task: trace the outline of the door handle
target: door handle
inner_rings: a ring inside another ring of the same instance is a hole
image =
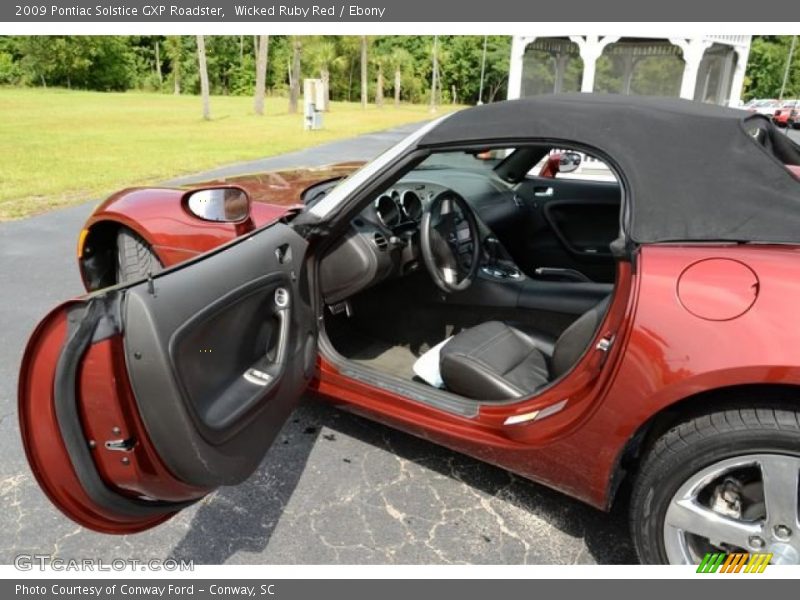
[[[286,288],[280,287],[275,290],[274,297],[274,315],[278,318],[279,324],[278,328],[279,332],[276,347],[275,359],[274,364],[281,368],[285,364],[288,352],[287,348],[289,335],[290,313],[289,315],[290,301],[290,296],[289,292]]]
[[[552,197],[554,194],[554,189],[551,187],[534,187],[534,196],[539,197]]]
[[[591,279],[581,272],[574,269],[568,268],[539,267],[535,269],[534,273],[538,276],[547,277],[559,277],[570,281],[583,282],[592,282]]]
[[[275,290],[273,298],[273,314],[278,320],[278,337],[275,347],[275,361],[269,361],[268,354],[270,345],[268,340],[263,361],[266,363],[263,369],[251,367],[243,374],[244,379],[253,384],[260,386],[267,386],[276,378],[287,362],[290,321],[290,294],[286,288],[280,287]]]

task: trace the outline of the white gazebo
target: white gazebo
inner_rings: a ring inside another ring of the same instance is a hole
[[[508,90],[509,99],[541,94],[573,91],[674,96],[736,107],[741,103],[741,95],[752,36],[726,35],[713,35],[694,37],[648,38],[588,35],[584,36],[514,36],[512,44]]]

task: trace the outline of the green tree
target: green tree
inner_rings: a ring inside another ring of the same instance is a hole
[[[744,99],[748,100],[754,98],[778,98],[786,66],[792,36],[753,36],[745,79]],[[789,71],[789,75],[784,93],[784,98],[795,98],[800,97],[800,51],[796,50]]]
[[[171,65],[171,77],[173,84],[173,93],[180,96],[181,90],[181,72],[180,65],[182,57],[182,44],[179,36],[168,36],[164,44],[166,53]]]
[[[375,96],[375,103],[377,107],[383,107],[384,101],[384,93],[385,79],[384,75],[385,69],[391,68],[391,54],[382,48],[376,46],[371,55],[371,61],[375,68],[376,73]]]
[[[411,55],[405,48],[399,47],[394,47],[389,57],[389,62],[394,73],[393,87],[395,107],[399,107],[401,100],[401,90],[403,82],[403,77],[404,73],[409,67],[413,63],[413,59]]]
[[[368,50],[370,42],[368,36],[360,36],[360,71],[361,75],[360,79],[361,83],[361,89],[360,93],[361,101],[361,107],[366,108],[368,100]]]
[[[299,36],[293,36],[291,43],[292,54],[289,70],[289,113],[297,113],[298,107],[300,92],[301,70],[301,62],[302,42]]]
[[[258,115],[264,115],[264,104],[266,84],[266,77],[268,62],[269,35],[261,35],[258,39],[258,43],[256,67],[256,83],[254,97],[254,112]]]
[[[331,69],[339,57],[337,44],[334,36],[317,36],[307,42],[304,54],[310,63],[311,70],[318,73],[321,80],[322,80],[323,92],[325,100],[324,109],[329,110]]]
[[[203,119],[210,120],[211,116],[210,107],[210,88],[208,75],[205,39],[203,35],[196,36],[197,54],[200,78],[201,85],[202,107],[202,111]]]

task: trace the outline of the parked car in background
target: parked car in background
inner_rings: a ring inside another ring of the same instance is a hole
[[[770,117],[774,114],[774,112],[780,105],[779,101],[775,99],[759,99],[753,100],[744,105],[745,110],[755,113],[761,114]]]
[[[789,100],[784,102],[773,112],[772,120],[777,126],[781,127],[800,128],[800,100]]]

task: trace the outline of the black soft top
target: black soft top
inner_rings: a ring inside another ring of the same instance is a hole
[[[765,117],[742,111],[680,99],[584,94],[540,96],[485,105],[455,113],[425,135],[417,144],[424,148],[457,144],[516,145],[533,142],[583,146],[618,169],[626,192],[625,233],[638,243],[673,241],[742,241],[800,243],[800,183],[783,165],[800,165],[800,147],[780,131]]]

